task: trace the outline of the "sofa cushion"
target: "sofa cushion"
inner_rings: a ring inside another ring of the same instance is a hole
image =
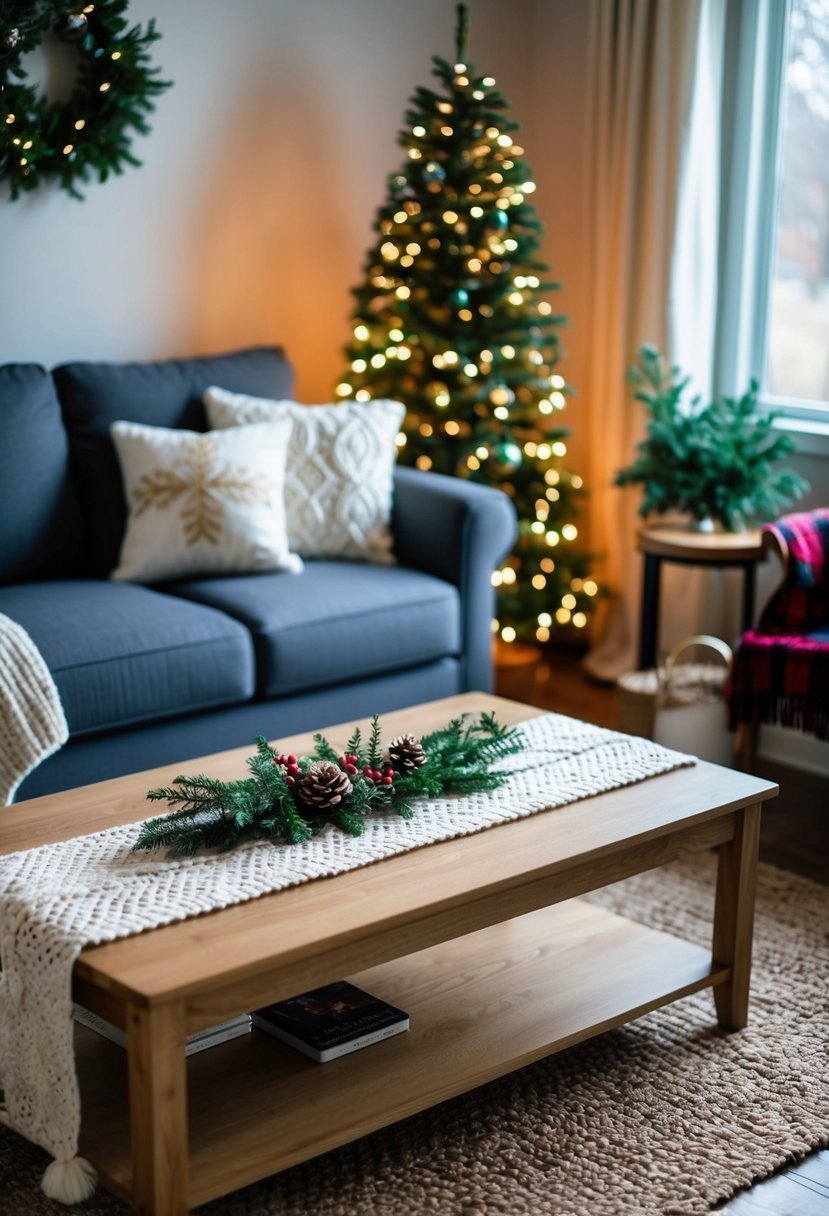
[[[287,420],[292,422],[286,469],[285,495],[289,541],[293,550],[306,557],[365,560],[393,564],[391,528],[393,476],[397,449],[395,441],[405,413],[405,405],[389,400],[354,401],[307,407],[291,401],[273,401],[211,387],[204,396],[207,418],[213,429]]]
[[[128,421],[154,426],[205,431],[207,427],[201,398],[208,385],[222,383],[234,391],[269,396],[290,394],[293,376],[290,366],[279,348],[255,348],[221,356],[143,363],[69,363],[53,369],[69,440],[70,457],[88,533],[91,573],[105,577],[116,565],[124,533],[127,510],[118,463],[109,433],[113,421]]]
[[[0,367],[0,583],[77,572],[82,537],[79,503],[69,476],[68,445],[53,381],[44,368],[34,364],[10,364]]]
[[[91,580],[70,580],[53,582],[34,582],[0,589],[0,611],[15,620],[28,632],[44,657],[56,683],[73,736],[244,701],[253,695],[255,677],[250,634],[237,622],[215,610],[142,587]],[[135,767],[143,767],[138,754]]]
[[[461,645],[459,595],[457,589],[433,576],[400,567],[379,567],[356,562],[308,561],[302,574],[291,577],[267,574],[238,578],[205,579],[165,584],[165,591],[215,607],[240,621],[252,632],[256,655],[258,696],[274,697],[402,669],[459,654]]]
[[[206,434],[125,422],[113,423],[112,432],[130,510],[118,567],[110,575],[115,580],[150,583],[199,575],[277,570],[297,572],[302,569],[302,559],[289,552],[284,501],[284,475],[290,420]]]

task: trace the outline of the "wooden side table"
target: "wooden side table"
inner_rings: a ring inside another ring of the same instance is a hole
[[[644,566],[639,657],[639,667],[644,670],[656,666],[659,625],[659,599],[661,564],[665,561],[675,564],[709,567],[737,567],[743,570],[742,631],[752,628],[754,613],[756,564],[764,558],[761,532],[757,530],[734,533],[704,533],[685,530],[679,527],[658,526],[639,529],[636,548],[644,555]]]

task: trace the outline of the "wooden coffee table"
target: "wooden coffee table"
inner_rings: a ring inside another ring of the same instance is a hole
[[[77,1052],[83,1107],[81,1152],[95,1164],[103,1183],[144,1216],[181,1216],[193,1207],[373,1131],[702,988],[712,987],[719,1025],[734,1030],[746,1025],[760,806],[778,787],[752,776],[703,763],[461,839],[440,843],[179,924],[85,950],[75,966],[74,998],[128,1032],[128,1052],[79,1027]],[[258,1032],[185,1059],[185,1036],[231,1016],[345,976],[410,1013],[412,1031],[322,1066]],[[694,850],[720,850],[711,951],[649,929],[573,898]],[[0,819],[0,854],[146,817],[145,790],[170,781],[175,765],[8,807]],[[541,711],[483,694],[469,694],[384,716],[385,731],[423,734],[461,712],[495,709],[501,721],[517,722]],[[242,773],[246,747],[175,767],[229,778]],[[310,734],[279,742],[286,751],[310,751]],[[345,741],[350,729],[325,731],[332,741]]]

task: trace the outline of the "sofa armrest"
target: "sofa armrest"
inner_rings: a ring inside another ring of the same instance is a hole
[[[402,564],[434,575],[458,586],[461,595],[462,659],[463,690],[492,690],[491,621],[494,614],[494,593],[491,583],[492,570],[511,548],[516,534],[516,513],[508,496],[496,489],[442,475],[398,466],[395,472],[392,524],[397,558]]]

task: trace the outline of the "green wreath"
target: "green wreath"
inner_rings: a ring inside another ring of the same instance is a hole
[[[130,148],[132,130],[145,135],[150,130],[145,115],[154,108],[153,98],[172,84],[155,79],[159,69],[151,66],[148,47],[160,37],[152,19],[143,32],[139,24],[129,29],[124,14],[130,0],[99,0],[85,5],[65,0],[6,0],[0,7],[0,179],[9,181],[12,200],[52,179],[76,199],[84,198],[76,186],[96,173],[102,183],[113,172],[121,174],[126,165],[140,165]],[[73,43],[78,55],[77,81],[71,97],[65,101],[48,101],[27,79],[21,59],[39,45],[50,28],[61,41]]]

